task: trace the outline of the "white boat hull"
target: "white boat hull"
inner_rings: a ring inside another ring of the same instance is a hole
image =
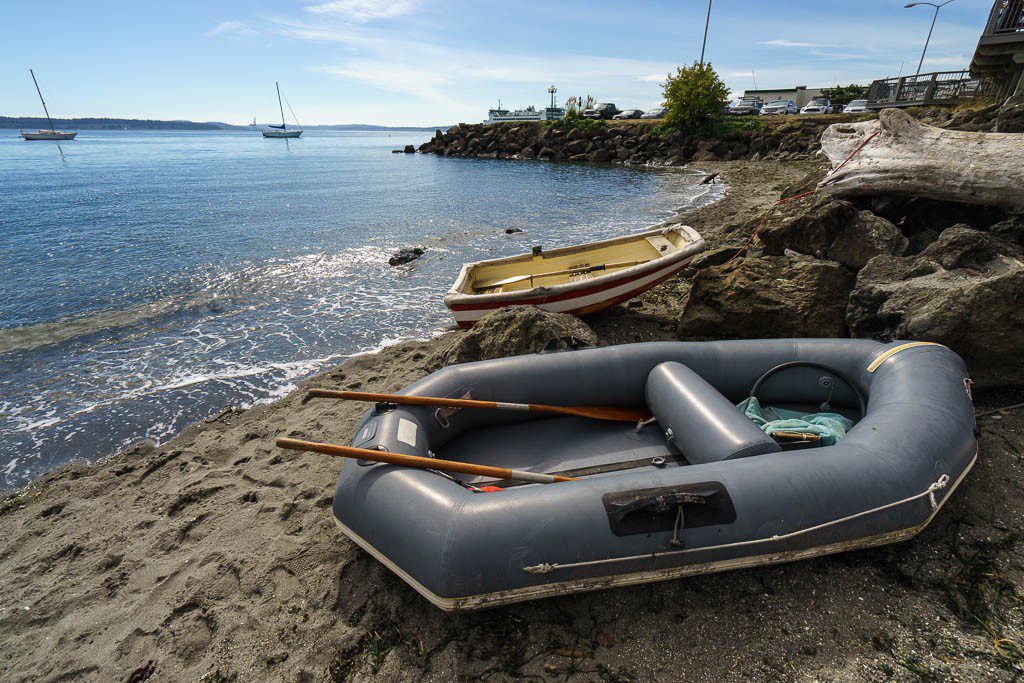
[[[78,132],[52,131],[45,131],[41,130],[33,132],[20,132],[23,139],[27,141],[40,140],[60,141],[67,140],[74,140]]]
[[[631,299],[650,289],[683,270],[704,247],[704,241],[696,231],[686,226],[677,226],[670,229],[686,234],[686,246],[673,253],[630,267],[591,278],[548,287],[541,286],[517,291],[485,294],[466,294],[466,283],[472,278],[471,270],[485,262],[464,265],[461,273],[455,284],[445,297],[445,303],[460,327],[467,328],[488,314],[503,307],[515,305],[533,305],[545,310],[583,316]],[[667,231],[659,229],[642,233],[638,237],[662,235]],[[616,242],[622,238],[593,243],[599,245]]]
[[[262,133],[264,138],[299,138],[303,132],[302,130],[287,130],[283,131],[277,130],[263,130]]]

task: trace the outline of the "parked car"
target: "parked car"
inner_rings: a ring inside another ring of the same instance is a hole
[[[760,113],[764,105],[763,101],[758,98],[742,98],[726,110],[730,115],[755,115]]]
[[[583,113],[583,118],[600,119],[610,119],[622,112],[612,103],[599,103],[590,109],[586,109]]]
[[[763,106],[760,113],[762,115],[775,115],[798,114],[799,109],[793,100],[785,99],[774,100]]]
[[[865,99],[858,99],[850,102],[843,111],[843,113],[850,114],[859,114],[868,113],[867,105],[868,101]]]
[[[620,113],[613,116],[613,119],[617,120],[636,119],[641,118],[644,112],[640,109],[626,109]]]
[[[820,98],[814,98],[800,110],[800,114],[830,114],[835,110],[827,98],[818,97]]]
[[[649,110],[640,117],[642,119],[661,119],[665,117],[666,112],[666,108],[662,107],[658,107]]]

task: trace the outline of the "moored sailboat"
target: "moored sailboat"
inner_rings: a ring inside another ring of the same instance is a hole
[[[26,141],[39,140],[49,140],[54,141],[73,140],[76,136],[78,132],[59,131],[54,128],[53,123],[33,70],[30,68],[30,74],[34,83],[48,122],[50,127],[49,130],[41,129],[37,131],[21,131],[21,135]]]
[[[280,125],[268,124],[268,128],[262,131],[263,137],[268,138],[299,138],[304,130],[300,128],[287,129],[283,108],[279,83],[275,82],[279,102],[279,106],[282,122]],[[294,113],[289,105],[290,110],[292,113],[297,125],[299,125]]]

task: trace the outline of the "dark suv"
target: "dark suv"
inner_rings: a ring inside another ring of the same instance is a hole
[[[622,112],[612,103],[599,103],[592,108],[586,110],[582,113],[584,118],[599,119],[610,119]]]

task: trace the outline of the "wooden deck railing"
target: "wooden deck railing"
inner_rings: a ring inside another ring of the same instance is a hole
[[[951,72],[936,72],[902,77],[877,80],[872,83],[868,95],[868,109],[878,109],[890,107],[929,106],[952,105],[964,100],[980,98],[988,94],[991,85],[987,79],[971,77],[967,70]],[[1011,0],[1019,3],[1024,0]]]

